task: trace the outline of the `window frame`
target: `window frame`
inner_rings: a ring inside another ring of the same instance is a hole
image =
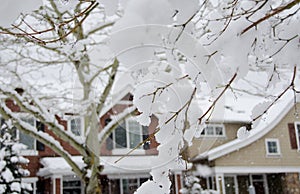
[[[74,135],[76,137],[83,137],[84,131],[84,119],[83,117],[75,116],[69,116],[65,119],[67,119],[67,131]],[[78,135],[74,133],[73,134],[72,128],[72,124],[70,123],[74,120],[75,120],[78,119],[80,120],[80,135]]]
[[[299,129],[300,127],[300,122],[296,122],[294,123],[295,133],[297,145],[297,149],[299,153],[300,151],[300,134],[297,127],[299,124]]]
[[[275,138],[267,138],[265,139],[265,143],[266,155],[269,156],[281,156],[281,152],[279,139]],[[278,152],[274,153],[269,152],[269,145],[268,143],[271,142],[275,142],[276,144],[277,151]]]
[[[20,151],[20,155],[27,156],[34,156],[38,155],[37,144],[37,140],[34,138],[24,133],[16,128],[15,127],[16,131],[16,141],[19,143],[21,143],[27,146],[25,143],[21,142],[20,141],[20,133],[23,133],[23,135],[28,136],[33,139],[33,149],[29,149],[29,148]],[[31,124],[23,120],[24,119],[33,119],[33,127],[36,128],[36,122],[37,122],[36,118],[32,116],[25,113],[19,113],[19,117],[18,118],[22,121],[28,124]]]
[[[143,141],[143,126],[138,123],[135,119],[131,118],[128,118],[124,120],[125,124],[126,138],[126,147],[122,147],[120,148],[116,146],[116,134],[115,136],[116,131],[115,129],[112,133],[113,144],[112,153],[115,154],[124,154],[133,149],[130,144],[130,130],[126,130],[129,128],[129,122],[131,122],[132,121],[137,123],[139,127],[139,136],[140,140],[139,143]],[[139,147],[132,152],[135,154],[143,154],[145,153],[145,149],[144,151],[143,146],[141,146]]]
[[[210,123],[212,124],[207,124],[202,131],[200,135],[200,137],[226,137],[226,133],[225,126],[224,124]],[[213,128],[213,134],[207,134],[206,130],[209,128],[213,127],[211,128]],[[222,128],[222,132],[221,136],[220,134],[217,134],[217,128],[218,128],[220,127]]]
[[[150,177],[146,176],[137,177],[135,176],[124,176],[126,177],[121,177],[109,179],[112,180],[118,180],[119,182],[119,189],[118,189],[120,194],[123,194],[124,192],[124,183],[127,182],[127,184],[129,180],[136,180],[136,185],[138,189],[142,184],[148,180],[150,180]],[[145,180],[143,183],[142,179],[146,179]]]
[[[82,186],[83,184],[81,180],[75,175],[64,175],[66,176],[62,176],[61,181],[61,190],[63,194],[64,192],[64,190],[71,190],[69,189],[73,190],[72,189],[80,190],[81,194],[84,192],[83,186]],[[79,182],[80,184],[80,186],[67,186],[67,188],[64,184],[64,182]]]
[[[126,124],[126,131],[127,144],[127,148],[132,149],[133,149],[136,145],[133,147],[131,147],[131,146],[130,142],[131,143],[130,139],[132,134],[135,135],[136,135],[136,134],[128,132],[130,131],[128,130],[127,130],[129,127],[129,122],[133,122],[132,121],[138,124],[139,130],[138,128],[139,132],[139,139],[138,144],[143,141],[143,130],[142,125],[141,125],[135,120],[131,118],[125,120]],[[142,149],[142,146],[141,146],[136,149]]]
[[[33,149],[30,149],[28,148],[24,150],[20,150],[20,155],[25,156],[37,156],[39,151],[43,151],[41,147],[41,145],[38,145],[39,143],[43,145],[44,147],[44,145],[35,138],[32,137],[24,133],[15,127],[13,127],[9,139],[13,138],[12,141],[16,141],[15,142],[24,144],[25,146],[29,146],[23,142],[20,142],[20,138],[21,134],[22,134],[29,137],[33,140]],[[29,113],[20,112],[16,114],[18,115],[18,117],[21,121],[30,125],[32,125],[24,120],[27,119],[25,120],[33,119],[33,127],[36,128],[37,131],[39,131],[37,123],[39,122],[34,116],[27,114]],[[1,119],[5,120],[0,116],[0,120]]]

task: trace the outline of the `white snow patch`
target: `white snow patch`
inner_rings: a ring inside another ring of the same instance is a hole
[[[240,127],[237,132],[237,138],[242,140],[246,138],[250,135],[249,131],[247,130],[245,126],[241,127]]]
[[[16,0],[1,0],[0,13],[0,26],[5,27],[10,27],[19,16],[21,13],[24,14],[30,13],[32,11],[38,8],[42,5],[42,1],[40,0],[28,0],[24,1]]]

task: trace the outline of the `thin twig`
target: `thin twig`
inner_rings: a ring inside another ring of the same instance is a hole
[[[295,0],[291,2],[286,5],[279,7],[273,10],[273,12],[267,14],[263,17],[254,22],[246,28],[241,32],[241,35],[245,33],[262,22],[265,21],[271,17],[282,12],[283,11],[291,8],[299,3],[300,3],[300,0]]]
[[[291,88],[295,91],[294,88],[294,80],[295,82],[297,68],[295,64],[294,69],[293,76],[290,84],[287,88],[286,87],[284,91],[283,89],[283,92],[279,94],[276,98],[264,111],[264,112],[259,115],[252,120],[252,122],[256,121],[258,119],[268,111],[282,96]]]
[[[198,119],[199,121],[199,123],[201,123],[203,118],[212,110],[220,98],[224,95],[225,91],[229,88],[237,76],[237,73],[235,73],[231,79],[219,95],[213,102],[212,104],[204,114]]]
[[[143,141],[138,144],[138,145],[133,148],[128,152],[124,155],[117,159],[114,163],[117,163],[121,160],[130,155],[133,151],[137,149],[141,146],[148,141],[150,141],[150,140],[155,138],[155,134],[160,131],[160,128],[156,128],[154,132],[155,133],[150,134],[148,138],[147,138]]]

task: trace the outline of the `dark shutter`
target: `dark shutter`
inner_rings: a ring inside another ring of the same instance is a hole
[[[2,139],[4,135],[7,130],[7,126],[5,126],[6,124],[5,125],[5,121],[1,116],[0,119],[0,134]]]
[[[294,123],[288,123],[288,127],[290,139],[291,149],[297,149],[297,141],[296,136],[295,127]]]
[[[113,136],[112,132],[109,136],[108,138],[107,136],[106,143],[106,149],[108,150],[112,150],[113,148]],[[105,120],[105,127],[110,121],[111,123],[111,119],[109,118]]]
[[[46,132],[45,131],[45,125],[42,123],[38,121],[36,121],[36,127],[38,131]],[[36,143],[36,147],[38,151],[44,151],[45,149],[45,145],[42,143],[38,141]]]
[[[144,141],[149,138],[149,131],[147,126],[142,126],[143,132],[142,130],[143,136],[143,140],[144,144],[143,145],[143,149],[147,150],[150,149],[150,140],[149,140],[145,142]]]

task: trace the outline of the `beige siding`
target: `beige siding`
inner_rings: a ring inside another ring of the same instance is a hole
[[[189,157],[192,158],[199,154],[209,150],[217,146],[221,145],[230,141],[236,138],[236,134],[238,129],[241,125],[242,124],[224,124],[225,128],[225,132],[226,136],[224,137],[204,137],[196,138],[193,140],[193,144],[189,149]]]
[[[246,147],[227,155],[215,160],[215,165],[218,166],[300,166],[300,153],[296,150],[292,150],[290,143],[288,127],[287,123],[293,123],[296,121],[300,121],[300,119],[294,116],[294,109],[292,109],[276,127],[271,131],[263,137],[252,144]],[[281,156],[275,156],[271,157],[266,155],[266,151],[265,140],[267,138],[275,138],[279,139],[279,141],[281,152]]]

